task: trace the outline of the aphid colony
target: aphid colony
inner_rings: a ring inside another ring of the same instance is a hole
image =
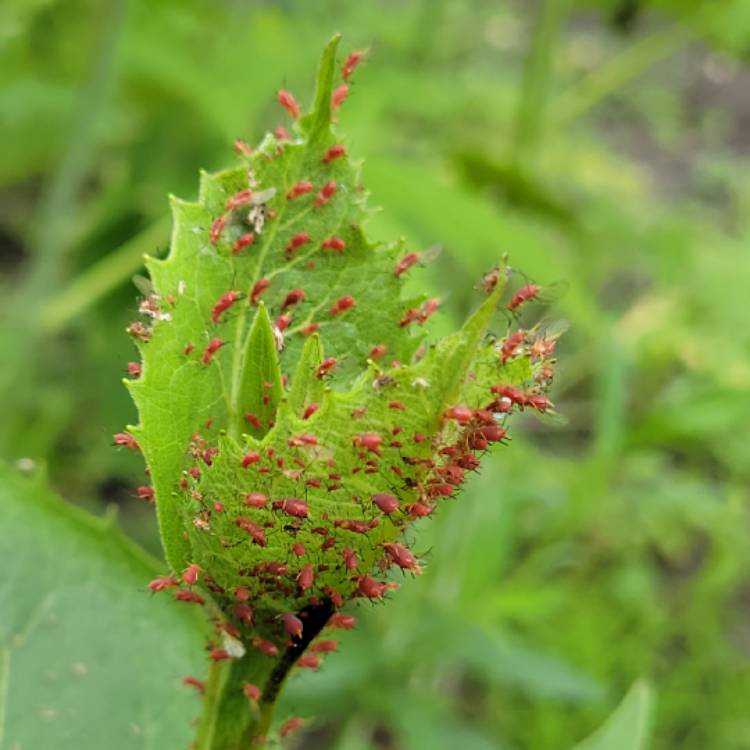
[[[353,617],[342,621],[336,612],[351,598],[381,599],[399,584],[379,577],[391,568],[418,575],[421,571],[419,559],[402,541],[396,541],[410,521],[430,515],[440,503],[455,495],[490,445],[507,440],[506,417],[515,409],[549,410],[553,405],[542,391],[492,382],[479,406],[455,405],[445,409],[433,434],[410,431],[409,406],[392,396],[405,390],[397,368],[393,384],[371,387],[379,396],[380,417],[370,420],[367,409],[351,409],[351,423],[360,425],[345,445],[335,434],[336,426],[327,426],[318,402],[307,403],[297,418],[310,427],[230,458],[240,467],[245,483],[221,498],[214,494],[220,485],[201,481],[211,472],[219,452],[211,426],[193,436],[187,451],[193,463],[184,473],[180,484],[187,497],[196,549],[219,559],[222,550],[232,550],[240,566],[227,571],[220,563],[201,581],[228,615],[219,630],[271,657],[303,634],[307,612],[327,602],[333,605],[331,624],[354,625]],[[556,340],[534,332],[517,331],[492,347],[499,368],[521,354],[548,368]],[[202,605],[205,599],[192,588],[198,582],[200,567],[195,562],[185,569],[181,580],[173,576],[158,578],[150,584],[154,592],[173,588],[178,601]],[[300,660],[297,666],[318,667],[320,656]],[[232,658],[228,650],[214,648],[210,658]],[[375,564],[359,559],[362,540],[366,540],[365,548]],[[127,436],[118,436],[119,444],[128,444]],[[249,414],[246,421],[256,423],[257,416]]]
[[[490,446],[507,441],[509,414],[526,409],[542,413],[553,408],[545,392],[551,381],[556,336],[540,329],[516,330],[504,337],[482,343],[483,331],[454,364],[446,364],[460,347],[463,333],[430,348],[421,345],[422,328],[440,308],[439,298],[399,303],[400,284],[409,270],[429,259],[431,252],[399,252],[355,290],[314,279],[323,265],[326,280],[340,278],[356,247],[362,253],[357,211],[350,207],[354,193],[345,146],[332,141],[310,146],[297,163],[315,164],[314,174],[296,174],[284,181],[286,166],[274,185],[268,176],[275,160],[305,143],[281,128],[257,150],[236,141],[247,182],[215,201],[210,221],[202,230],[204,258],[232,264],[237,274],[200,307],[202,330],[176,344],[179,364],[224,378],[262,301],[271,313],[277,352],[284,368],[284,341],[298,341],[301,353],[280,378],[281,402],[272,401],[272,382],[262,382],[253,398],[261,406],[238,414],[249,435],[233,435],[220,420],[208,419],[185,440],[183,468],[170,490],[177,497],[191,559],[181,571],[154,579],[148,586],[154,592],[170,591],[177,601],[198,606],[217,604],[216,633],[207,650],[213,662],[241,658],[250,648],[271,659],[294,647],[297,667],[318,669],[324,654],[337,649],[333,639],[314,640],[323,628],[354,628],[356,618],[340,611],[350,599],[382,600],[403,575],[420,575],[424,562],[414,550],[409,526],[455,496]],[[174,326],[182,303],[197,291],[181,280],[169,295],[149,294],[140,308],[147,320],[130,325],[129,331],[146,353],[158,326]],[[333,393],[329,385],[342,375],[341,336],[362,332],[356,379],[349,377],[348,389]],[[343,82],[330,95],[335,112],[349,95],[349,80],[364,53],[354,52],[340,69]],[[506,279],[498,266],[481,279],[492,316]],[[509,318],[539,295],[540,287],[529,283],[513,292],[505,306]],[[388,286],[397,292],[388,315],[358,291]],[[290,92],[281,90],[277,100],[293,120],[300,119],[301,109]],[[126,366],[131,379],[146,379],[149,356]],[[160,502],[160,491],[144,485],[136,491],[146,502]],[[117,433],[114,444],[138,450],[138,441],[128,433]],[[262,688],[246,682],[243,693],[252,703],[262,700]],[[367,339],[369,317],[377,321],[378,339]],[[302,397],[291,395],[299,382],[307,382]],[[204,683],[192,677],[185,682],[202,692]],[[455,388],[445,377],[458,377]]]

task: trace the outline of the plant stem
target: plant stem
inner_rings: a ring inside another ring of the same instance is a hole
[[[273,718],[274,711],[284,684],[295,663],[327,623],[334,611],[332,602],[326,599],[317,606],[305,608],[300,614],[304,622],[304,630],[301,637],[293,640],[277,659],[272,659],[250,645],[242,658],[211,663],[204,699],[203,710],[198,729],[194,750],[247,750],[251,747],[262,748]],[[256,705],[251,703],[242,691],[246,682],[262,687],[262,696]]]

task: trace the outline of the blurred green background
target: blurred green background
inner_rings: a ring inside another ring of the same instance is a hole
[[[352,154],[365,158],[364,181],[380,211],[370,223],[370,234],[388,240],[403,234],[416,250],[439,242],[445,251],[414,283],[445,299],[445,329],[455,326],[477,301],[472,287],[502,253],[538,283],[567,282],[553,314],[569,320],[553,395],[567,423],[516,422],[512,446],[497,451],[454,504],[427,526],[418,547],[429,559],[428,573],[409,583],[385,607],[360,607],[361,624],[320,672],[293,681],[283,710],[319,717],[299,745],[340,750],[494,748],[549,750],[570,747],[600,723],[637,677],[649,678],[658,693],[654,749],[750,749],[750,495],[750,315],[750,3],[745,0],[516,0],[374,0],[367,2],[264,0],[5,0],[0,7],[0,398],[0,457],[45,465],[51,485],[67,499],[100,514],[115,504],[123,529],[154,552],[159,551],[152,508],[134,496],[144,468],[137,457],[111,447],[111,435],[136,417],[120,379],[134,351],[124,331],[136,308],[132,281],[143,253],[165,253],[168,241],[167,192],[193,197],[199,170],[227,165],[236,136],[252,142],[283,120],[273,93],[282,84],[308,101],[320,48],[335,30],[344,32],[344,49],[370,48],[339,117]]]

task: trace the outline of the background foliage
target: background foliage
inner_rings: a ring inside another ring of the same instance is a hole
[[[156,553],[153,510],[134,496],[143,468],[137,457],[110,447],[110,435],[134,419],[134,408],[118,380],[133,352],[124,330],[136,307],[131,279],[143,252],[164,252],[168,236],[166,192],[193,198],[198,168],[222,167],[237,136],[251,141],[283,119],[273,95],[280,82],[295,91],[309,91],[320,47],[335,29],[343,31],[346,48],[372,48],[340,115],[354,154],[365,158],[363,180],[382,209],[370,231],[385,240],[402,234],[414,249],[440,243],[445,251],[416,284],[446,299],[446,329],[455,327],[472,306],[471,288],[500,251],[537,282],[566,280],[568,287],[552,313],[572,323],[560,347],[561,368],[554,395],[567,424],[517,423],[512,448],[499,451],[456,503],[427,527],[429,571],[405,585],[388,606],[363,607],[361,624],[320,672],[293,681],[284,710],[320,718],[300,741],[309,748],[569,748],[598,726],[638,676],[650,679],[657,693],[654,748],[750,748],[750,607],[748,533],[750,337],[746,314],[749,265],[750,7],[742,0],[718,3],[626,0],[486,3],[479,0],[284,3],[280,2],[10,0],[0,10],[0,240],[1,455],[10,462],[31,458],[66,499],[99,513],[116,504],[121,527]],[[125,701],[109,707],[113,714],[130,710]]]

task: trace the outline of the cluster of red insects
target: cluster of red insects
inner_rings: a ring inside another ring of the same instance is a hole
[[[496,382],[474,397],[478,406],[456,405],[445,410],[431,432],[410,430],[412,406],[397,399],[399,362],[393,361],[394,376],[382,373],[372,384],[385,414],[371,420],[366,407],[352,409],[351,423],[365,425],[342,445],[334,433],[323,438],[312,429],[284,437],[284,444],[247,450],[231,459],[251,491],[240,490],[232,499],[219,497],[206,479],[220,459],[216,433],[211,420],[192,436],[187,451],[189,465],[179,481],[189,509],[187,533],[203,565],[191,562],[180,575],[161,576],[148,584],[152,592],[171,590],[178,601],[204,606],[207,590],[224,615],[216,621],[216,640],[209,647],[210,660],[220,661],[243,657],[247,646],[271,658],[297,647],[296,667],[319,668],[322,655],[337,649],[336,640],[314,640],[323,627],[350,629],[357,621],[340,610],[348,598],[382,599],[397,583],[372,577],[371,571],[394,568],[417,575],[421,572],[419,559],[399,539],[409,521],[431,515],[440,501],[454,496],[490,445],[506,440],[505,418],[511,411],[529,408],[543,413],[552,407],[544,392],[550,381],[554,339],[534,331],[518,330],[491,349],[499,367],[522,355],[535,363],[536,384],[527,389]],[[231,226],[230,256],[242,256],[262,234],[264,221],[276,218],[266,204],[269,192],[249,187],[231,195],[208,231],[210,245],[217,247]],[[338,192],[337,182],[329,179],[316,189],[310,180],[300,180],[284,190],[285,201],[294,202],[314,192],[311,210],[324,209]],[[274,328],[281,338],[292,322],[291,313],[308,298],[304,289],[295,287],[283,296]],[[439,309],[439,300],[431,298],[418,307],[408,308],[397,322],[398,328],[423,324]],[[219,296],[209,313],[212,326],[223,323],[229,310],[246,296],[230,289]],[[334,111],[348,97],[350,77],[364,53],[354,52],[342,66],[343,83],[331,94]],[[529,283],[517,290],[505,307],[511,315],[541,292],[538,286]],[[226,341],[215,335],[196,354],[201,365],[209,367]],[[346,315],[358,302],[347,293],[324,307],[331,319]],[[312,242],[309,232],[298,231],[283,246],[288,259]],[[423,260],[421,253],[409,252],[391,270],[397,279]],[[335,234],[321,240],[318,252],[345,253],[347,241]],[[292,94],[279,90],[277,99],[293,119],[300,118],[300,109]],[[259,277],[247,295],[249,305],[257,305],[271,281]],[[155,320],[170,319],[155,296],[140,310]],[[319,159],[326,166],[346,156],[345,147],[335,143]],[[317,365],[316,378],[327,380],[338,363],[330,356]],[[244,420],[255,430],[271,429],[275,423],[248,412]],[[320,403],[307,403],[297,417],[314,426]],[[151,334],[144,323],[135,323],[129,332],[144,343]],[[482,279],[485,292],[493,292],[501,272],[496,269]],[[331,509],[312,514],[307,493],[329,498],[318,506]],[[368,359],[377,362],[387,354],[388,346],[381,342],[370,349]],[[260,687],[246,682],[243,692],[252,703],[262,699]],[[138,449],[133,436],[119,432],[115,444]],[[352,491],[371,479],[389,491]],[[320,325],[312,322],[297,329],[304,337],[315,333]],[[133,379],[141,376],[141,363],[130,362],[127,371]],[[153,503],[154,489],[143,485],[137,494]],[[246,157],[254,153],[250,146],[238,140],[235,149]],[[246,565],[222,567],[221,558],[247,561]],[[191,676],[185,682],[203,691],[203,683]],[[285,130],[277,129],[277,140],[290,139]],[[192,342],[183,347],[187,357],[196,348]],[[417,378],[411,386],[430,387]],[[245,550],[233,556],[223,554],[228,550]],[[209,572],[206,560],[218,561]],[[360,475],[354,485],[346,480]]]

